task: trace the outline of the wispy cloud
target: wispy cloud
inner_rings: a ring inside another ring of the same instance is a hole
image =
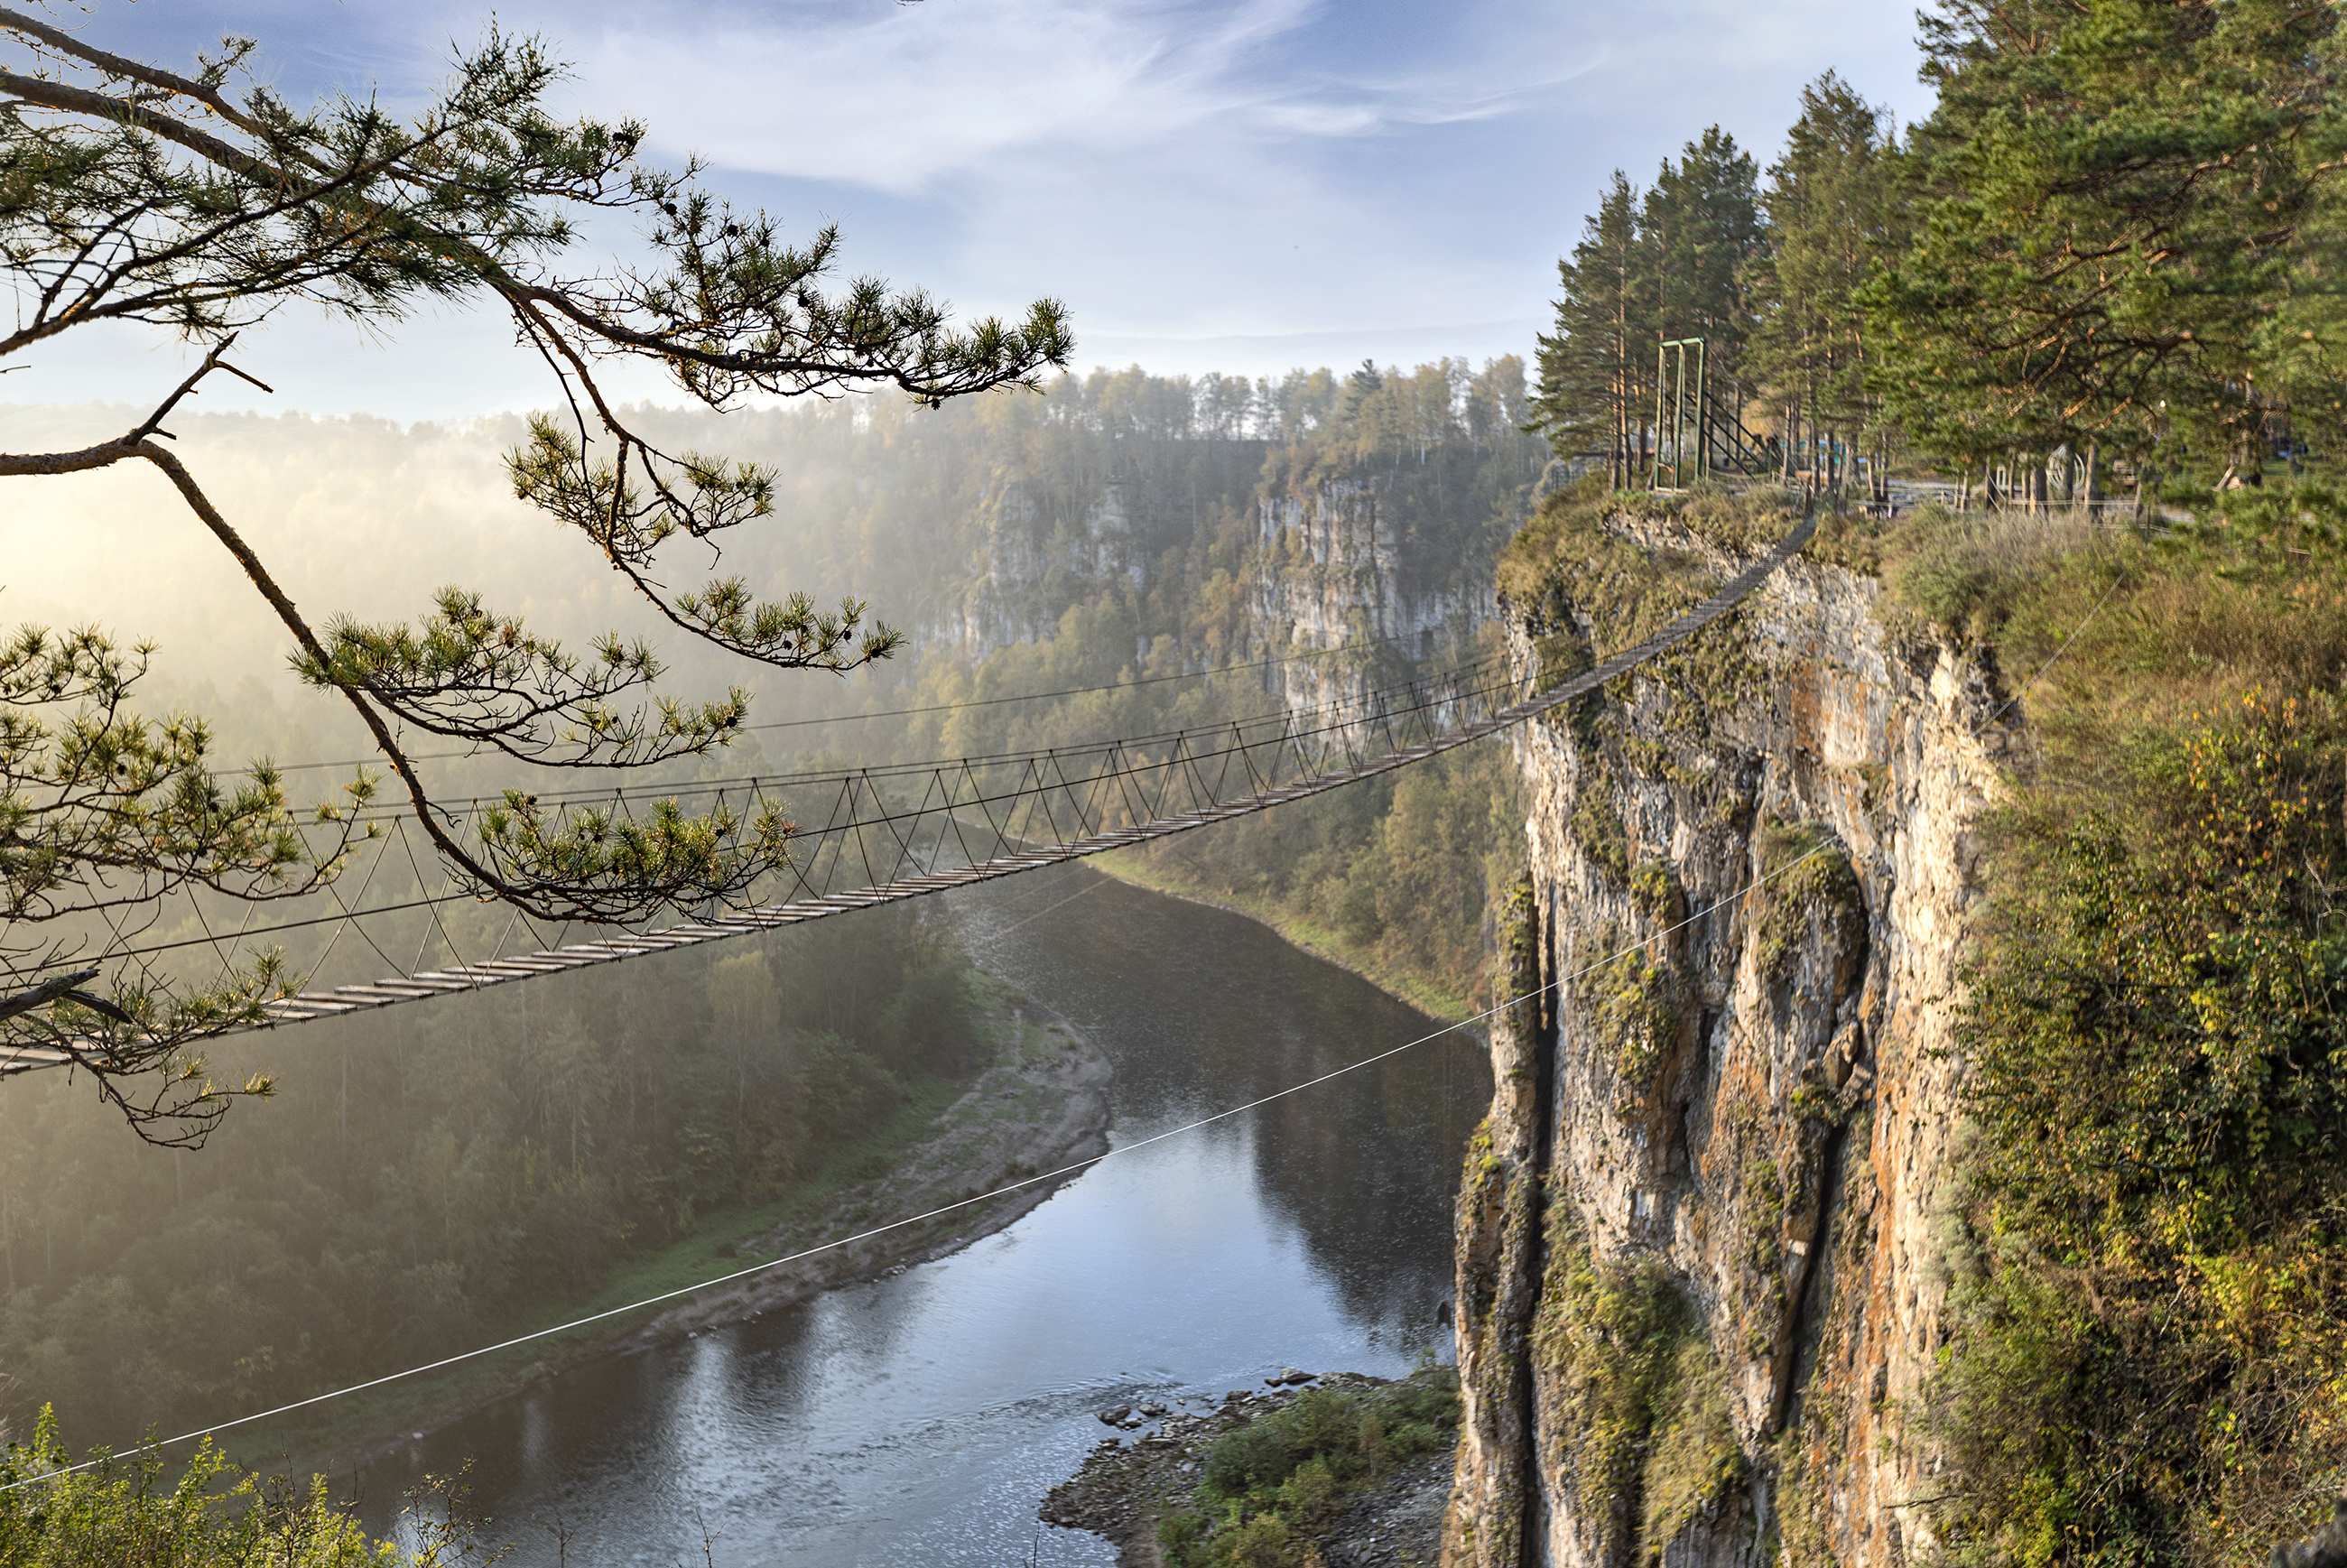
[[[928,286],[967,313],[1014,312],[1037,294],[1057,294],[1073,310],[1082,361],[1133,357],[1260,373],[1296,362],[1440,353],[1426,323],[1460,323],[1456,351],[1528,350],[1563,251],[1611,168],[1650,179],[1657,160],[1716,121],[1767,159],[1790,117],[1799,85],[1831,67],[1911,119],[1919,105],[1907,8],[1870,0],[494,0],[504,26],[543,31],[579,68],[565,100],[586,112],[647,119],[660,157],[703,155],[716,187],[803,230],[821,216],[843,220],[848,266]],[[173,0],[162,10],[94,0],[93,34],[112,46],[174,57],[228,29],[254,31],[289,94],[380,81],[387,102],[412,102],[481,31],[490,0],[414,0],[398,6],[275,0]],[[351,356],[347,331],[313,332],[290,319],[272,336],[302,363],[310,407],[496,406],[540,395],[528,374],[426,378],[393,398],[402,354]],[[479,348],[480,323],[415,323],[400,335],[424,366]]]
[[[1307,138],[1355,138],[1393,128],[1497,116],[1563,78],[1545,72],[1516,87],[1491,81],[1484,67],[1355,76],[1314,65],[1308,39],[1334,23],[1326,0],[1212,0],[1179,5],[1158,0],[933,0],[925,5],[804,5],[702,22],[657,10],[612,18],[585,61],[589,75],[643,97],[659,131],[731,168],[915,194],[989,169],[1004,157],[1043,152],[1087,162],[1194,144],[1204,153]]]

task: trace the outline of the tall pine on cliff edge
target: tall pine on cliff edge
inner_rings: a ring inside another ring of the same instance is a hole
[[[1939,87],[1938,106],[1913,136],[1918,241],[1866,290],[1870,325],[1889,351],[1876,384],[1893,415],[1927,450],[1961,461],[2100,443],[2103,451],[2213,475],[2229,464],[2252,474],[2251,449],[2280,418],[2319,443],[2345,430],[2336,386],[2347,366],[2347,327],[2339,310],[2337,172],[2342,145],[2335,8],[2318,0],[2105,1],[1960,0],[1922,19],[1927,78]]]
[[[1880,401],[1865,379],[1875,350],[1856,299],[1884,251],[1905,241],[1902,210],[1896,199],[1897,149],[1888,119],[1830,71],[1801,92],[1801,110],[1762,197],[1768,241],[1747,267],[1747,281],[1757,318],[1746,363],[1760,400],[1786,436],[1786,472],[1795,471],[1798,451],[1822,436],[1842,443],[1885,437]]]
[[[1716,126],[1659,169],[1655,185],[1643,194],[1617,169],[1571,258],[1558,263],[1563,296],[1556,303],[1555,331],[1540,338],[1539,384],[1528,428],[1547,436],[1560,453],[1605,450],[1615,486],[1635,483],[1649,457],[1657,345],[1666,339],[1702,337],[1706,341],[1712,385],[1738,410],[1748,394],[1741,362],[1754,321],[1743,275],[1763,240],[1755,160]]]

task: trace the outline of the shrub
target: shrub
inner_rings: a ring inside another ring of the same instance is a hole
[[[1971,973],[1957,1040],[1973,1069],[1967,1108],[1978,1123],[1954,1292],[1965,1326],[1934,1392],[1935,1409],[1969,1489],[1946,1533],[1962,1558],[2087,1562],[2237,1560],[2304,1532],[2306,1500],[2335,1489],[2347,1452],[2347,942],[2332,891],[2347,866],[2347,716],[2334,699],[2271,700],[2253,692],[2191,723],[2140,759],[2136,791],[2071,810],[2015,815],[1999,845],[1997,920]]]
[[[1159,1539],[1170,1568],[1233,1568],[1242,1564],[1274,1564],[1287,1568],[1305,1563],[1309,1535],[1327,1524],[1348,1491],[1376,1479],[1390,1467],[1441,1447],[1458,1419],[1458,1380],[1450,1369],[1430,1368],[1402,1382],[1365,1389],[1316,1389],[1214,1442],[1205,1454],[1202,1482],[1189,1506],[1170,1509],[1160,1527]]]
[[[1952,514],[1930,507],[1921,508],[1882,539],[1883,574],[1896,603],[1961,641],[1996,641],[2014,610],[2051,569],[2068,569],[2100,554],[2094,521],[2081,514]]]
[[[73,1460],[57,1440],[53,1412],[45,1408],[29,1444],[11,1444],[0,1457],[0,1560],[15,1568],[79,1568],[82,1564],[119,1563],[149,1568],[415,1568],[464,1559],[478,1548],[462,1506],[467,1491],[461,1478],[429,1478],[410,1494],[406,1516],[421,1544],[414,1557],[369,1539],[354,1519],[332,1501],[323,1475],[301,1485],[285,1477],[265,1478],[233,1464],[206,1439],[176,1478],[153,1449],[125,1458],[100,1453],[92,1466],[67,1473]]]

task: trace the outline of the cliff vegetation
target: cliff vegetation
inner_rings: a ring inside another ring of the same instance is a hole
[[[1957,1030],[1977,1132],[1952,1264],[1965,1328],[1939,1385],[1946,1440],[1972,1494],[1951,1516],[1953,1553],[1978,1561],[2235,1561],[2297,1533],[2347,1474],[2347,914],[2338,893],[2347,867],[2347,576],[2336,497],[2311,487],[2214,505],[2168,535],[2074,537],[1981,562],[1962,524],[1922,524],[1892,579],[1914,612],[1982,638],[2010,676],[2045,671],[2029,688],[2034,747],[2009,804],[1992,819],[1991,899]]]
[[[1562,1032],[1545,1255],[1532,1344],[1544,1487],[1591,1548],[1706,1539],[1728,1499],[1788,1562],[1875,1557],[1886,1521],[1951,1563],[2232,1562],[2307,1532],[2347,1478],[2346,908],[2347,819],[2347,505],[2312,483],[2224,492],[2173,522],[2116,526],[2074,514],[1829,518],[1792,582],[1746,610],[1710,662],[1622,683],[1547,729],[1532,751],[1555,941],[1609,959],[1573,972]],[[1702,495],[1635,501],[1592,487],[1550,497],[1498,567],[1530,659],[1580,668],[1691,604],[1745,551],[1790,521],[1780,502]],[[1930,760],[1868,714],[1932,671],[1961,727],[1923,743],[1978,756],[1987,794],[1953,817],[1937,891],[1897,856],[1892,835],[1930,808]],[[1946,986],[1925,997],[1894,956],[1927,935],[1892,890],[1963,917]],[[1670,929],[1722,879],[1705,835],[1723,833],[1758,879],[1736,925]],[[1846,1479],[1868,1431],[1917,1458],[1880,1516]],[[1903,1393],[1866,1362],[1901,1359],[1882,1314],[1919,1293],[1923,1361]],[[1901,1073],[1897,1114],[1943,1153],[1919,1173],[1898,1125],[1879,1121],[1875,1071]],[[1910,671],[1875,695],[1827,665],[1861,670],[1869,639]],[[1844,603],[1867,606],[1852,641],[1811,641]],[[1598,1118],[1573,1107],[1581,1085],[1612,1085]],[[1899,1017],[1947,1019],[1941,1042]]]

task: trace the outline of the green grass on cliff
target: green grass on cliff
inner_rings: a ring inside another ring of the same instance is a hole
[[[1619,496],[1586,482],[1551,494],[1495,562],[1495,589],[1532,638],[1539,664],[1535,683],[1543,691],[1657,632],[1717,589],[1721,578],[1703,544],[1742,557],[1758,553],[1781,538],[1798,521],[1798,509],[1779,492],[1740,497],[1707,490],[1666,498]],[[1740,613],[1730,610],[1710,636],[1692,640],[1659,657],[1644,672],[1672,698],[1666,721],[1674,730],[1693,733],[1719,712],[1758,696],[1763,673],[1736,633]],[[1622,514],[1633,507],[1646,520],[1675,524],[1693,537],[1687,548],[1650,548],[1615,526]]]
[[[2003,800],[1987,820],[1986,905],[1976,912],[1958,1025],[1967,1150],[1943,1228],[1958,1327],[1925,1396],[1949,1465],[1928,1506],[1948,1563],[2238,1563],[2309,1532],[2347,1483],[2347,498],[2310,487],[2203,497],[2187,523],[2140,529],[2068,516],[1958,517],[1928,509],[1895,522],[1827,518],[1809,555],[1881,579],[1878,617],[1921,660],[1947,646],[1992,693],[1991,721],[2014,732]],[[1709,579],[1693,556],[1640,555],[1606,527],[1617,498],[1583,491],[1552,498],[1501,565],[1501,589],[1519,609],[1596,605],[1599,638],[1623,646],[1693,601]],[[1722,544],[1780,532],[1760,504],[1696,497],[1672,505],[1677,521]]]

